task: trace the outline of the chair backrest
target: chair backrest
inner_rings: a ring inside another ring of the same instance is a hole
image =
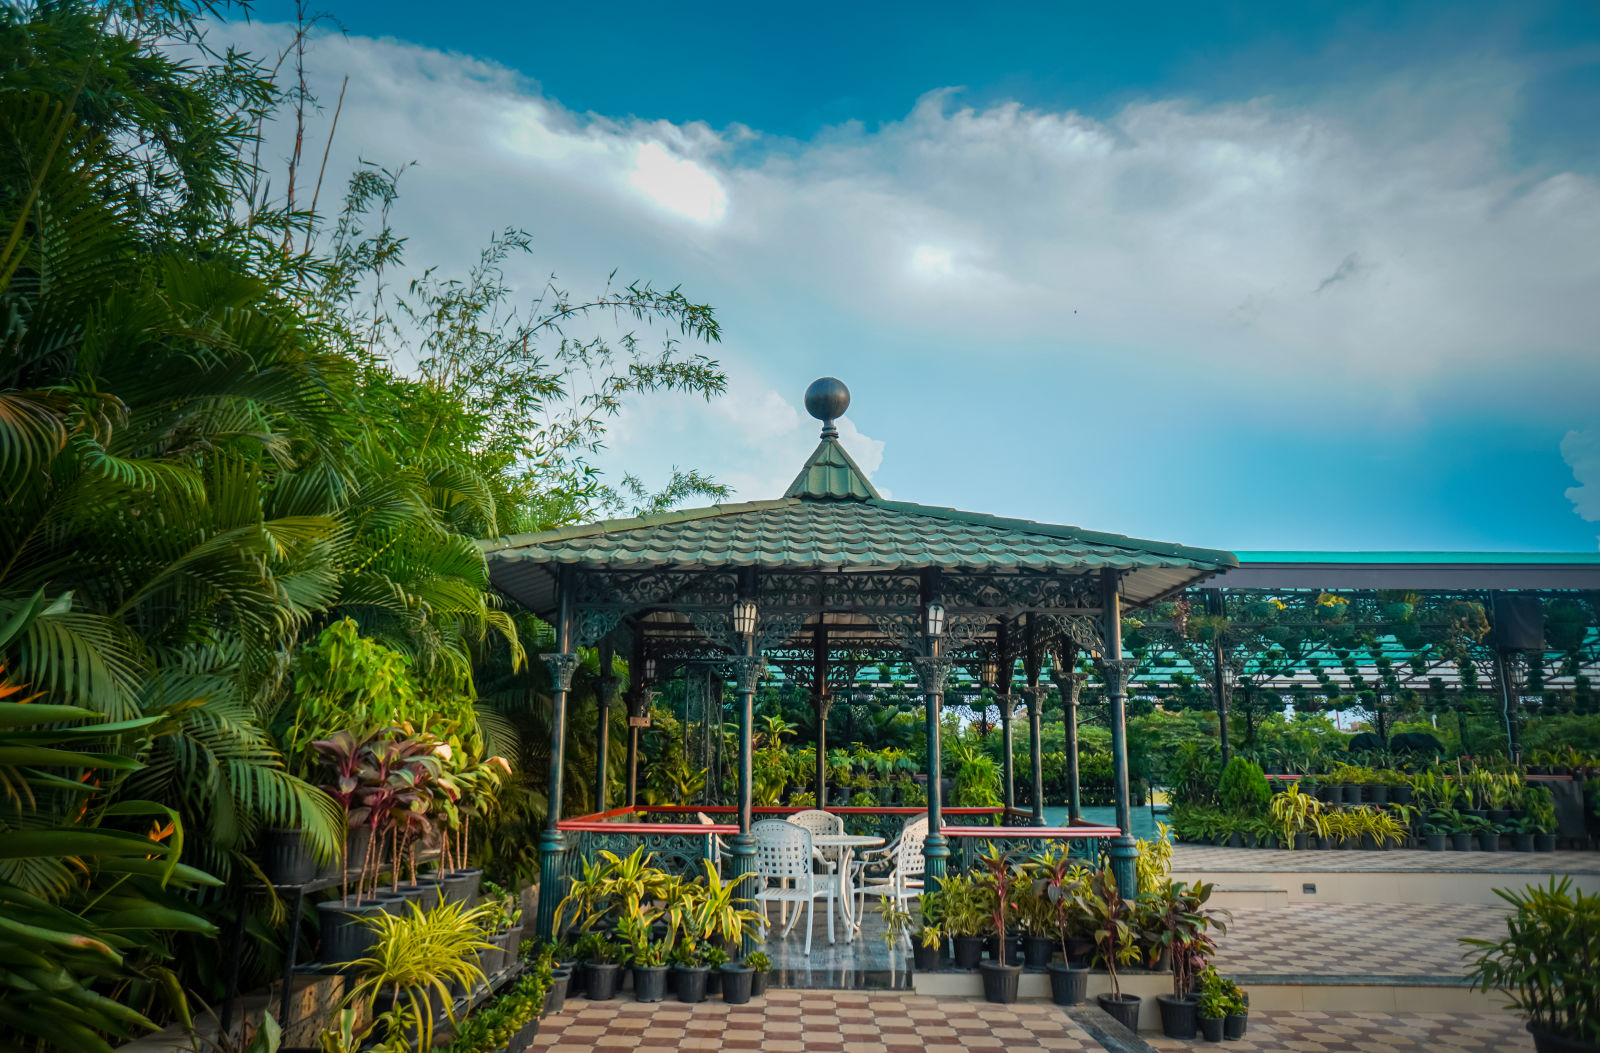
[[[715,866],[720,864],[723,846],[721,837],[711,833],[707,838],[707,854]],[[696,814],[700,825],[710,826],[716,825],[716,821],[706,813],[700,812]]]
[[[715,820],[705,813],[703,812],[697,812],[697,818],[700,825],[716,825]]]
[[[910,876],[923,874],[925,869],[924,845],[928,830],[927,819],[923,817],[906,823],[897,846],[896,869],[901,876]]]
[[[753,823],[751,830],[756,842],[756,859],[758,872],[763,879],[776,878],[805,878],[808,882],[812,875],[813,846],[811,834],[808,830],[781,819],[772,819]]]
[[[814,835],[842,835],[844,831],[844,823],[841,817],[820,809],[811,809],[796,813],[788,818],[787,821],[808,831]]]

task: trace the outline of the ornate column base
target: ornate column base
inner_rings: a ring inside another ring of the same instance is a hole
[[[566,894],[566,838],[559,829],[546,829],[540,836],[540,885],[537,907],[536,936],[540,943],[554,939],[554,920],[557,907]]]
[[[741,887],[737,897],[754,910],[757,887],[755,848],[755,839],[752,834],[741,832],[727,838],[728,852],[728,868],[724,876],[725,880],[737,879]],[[761,945],[753,934],[746,932],[741,941],[740,957],[756,952]]]
[[[931,891],[937,891],[948,870],[948,863],[951,853],[948,837],[940,832],[932,832],[925,838],[923,852],[925,859],[925,877],[926,887]]]
[[[1136,864],[1138,851],[1135,839],[1131,835],[1123,834],[1113,839],[1109,852],[1111,869],[1118,889],[1124,898],[1131,898],[1139,894]]]

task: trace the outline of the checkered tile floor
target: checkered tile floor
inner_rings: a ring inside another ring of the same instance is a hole
[[[1550,853],[1492,852],[1431,852],[1422,850],[1354,851],[1255,849],[1235,849],[1179,844],[1174,847],[1172,870],[1181,875],[1216,873],[1306,871],[1317,872],[1443,872],[1567,874],[1574,873],[1600,873],[1600,852],[1563,851]]]
[[[1243,1040],[1218,1046],[1200,1039],[1183,1041],[1148,1035],[1142,1036],[1160,1052],[1213,1048],[1236,1053],[1449,1053],[1522,1053],[1533,1049],[1532,1040],[1516,1016],[1303,1011],[1263,1015],[1252,1012],[1246,1034]]]
[[[1376,904],[1295,904],[1279,908],[1234,910],[1226,935],[1219,940],[1214,962],[1220,971],[1245,974],[1460,976],[1465,972],[1458,937],[1496,938],[1505,934],[1504,911],[1489,905]]]
[[[1102,1053],[1102,1047],[1054,1005],[1027,1002],[1004,1007],[974,1000],[863,992],[773,990],[741,1007],[714,1000],[692,1005],[670,1001],[645,1005],[622,998],[608,1002],[569,1001],[563,1012],[544,1018],[531,1053],[581,1053],[630,1050],[639,1053],[674,1053],[678,1051],[759,1050],[769,1053],[960,1053],[964,1050],[994,1050],[998,1053]]]

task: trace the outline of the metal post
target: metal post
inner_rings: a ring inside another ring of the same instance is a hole
[[[1031,743],[1030,759],[1033,800],[1032,808],[1033,826],[1045,827],[1042,755],[1042,711],[1045,691],[1036,683],[1030,683],[1026,691],[1026,703],[1029,719]]]
[[[827,748],[827,724],[831,710],[832,698],[830,694],[821,693],[814,696],[817,726],[815,767],[816,787],[816,807],[825,808],[827,803],[826,790],[828,768],[825,756]]]
[[[1060,695],[1063,707],[1063,721],[1065,737],[1065,749],[1068,772],[1068,795],[1069,823],[1075,823],[1081,820],[1081,798],[1077,730],[1077,711],[1082,684],[1087,680],[1087,674],[1072,672],[1072,664],[1063,658],[1062,671],[1053,673],[1052,678]]]
[[[996,691],[996,697],[1001,714],[1003,759],[1002,768],[1002,796],[1005,813],[1011,812],[1015,806],[1014,763],[1014,742],[1012,716],[1013,700],[1009,690],[1003,693]]]
[[[636,717],[644,716],[645,701],[648,697],[647,690],[641,686],[631,686],[626,697],[629,722],[625,761],[626,775],[626,802],[629,807],[635,807],[637,803],[637,771],[641,728],[634,723]]]
[[[729,844],[733,875],[741,884],[740,898],[753,903],[757,890],[755,886],[755,841],[751,831],[753,820],[753,697],[762,662],[754,652],[754,637],[750,635],[745,638],[745,653],[730,662],[739,698],[740,751],[738,773],[738,811],[739,833],[730,837]],[[742,938],[741,956],[753,953],[759,948],[753,935],[747,931]]]
[[[613,644],[607,640],[601,642],[599,650],[599,667],[600,675],[597,687],[597,748],[595,787],[595,812],[607,811],[609,798],[609,757],[610,717],[620,683],[614,672]]]
[[[925,699],[926,738],[928,762],[928,833],[924,842],[925,870],[929,889],[936,890],[945,875],[950,851],[947,838],[942,829],[941,732],[940,724],[942,697],[951,662],[942,656],[940,640],[932,640],[929,645],[930,655],[914,657],[913,662]]]
[[[1214,666],[1213,679],[1214,702],[1219,721],[1219,740],[1222,766],[1226,766],[1230,758],[1229,713],[1229,702],[1225,663],[1225,652],[1222,642],[1220,626],[1214,624],[1212,654]],[[1221,588],[1207,590],[1208,613],[1219,619],[1224,615],[1224,596]]]
[[[1506,732],[1508,755],[1514,763],[1520,763],[1520,744],[1516,724],[1508,649],[1497,646],[1494,649],[1494,669],[1501,695],[1503,721]]]
[[[1137,848],[1131,830],[1130,790],[1127,750],[1126,715],[1126,694],[1128,681],[1137,665],[1136,661],[1122,659],[1119,582],[1115,571],[1105,570],[1102,574],[1101,588],[1105,653],[1098,664],[1107,681],[1110,709],[1116,818],[1120,833],[1113,841],[1109,852],[1112,872],[1120,892],[1130,898],[1138,894],[1136,862]]]
[[[555,910],[565,893],[565,838],[559,827],[562,811],[567,695],[580,657],[572,651],[572,568],[562,566],[557,606],[556,651],[542,656],[549,670],[552,700],[546,827],[540,838],[541,870],[536,929],[539,941],[550,941],[553,937]]]

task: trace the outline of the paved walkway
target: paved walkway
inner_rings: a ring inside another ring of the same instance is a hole
[[[969,999],[947,999],[873,992],[770,990],[766,996],[740,1007],[713,1000],[693,1005],[671,1002],[648,1004],[619,999],[605,1002],[570,1001],[562,1013],[545,1018],[532,1048],[535,1053],[577,1053],[636,1050],[640,1053],[674,1053],[678,1051],[757,1050],[773,1053],[958,1053],[966,1049],[1011,1053],[1102,1053],[1103,1047],[1069,1019],[1063,1010],[1043,1002],[1002,1006]]]
[[[1489,905],[1369,904],[1294,904],[1278,908],[1236,909],[1212,961],[1220,971],[1242,974],[1425,976],[1463,977],[1464,965],[1459,937],[1498,938],[1505,934],[1504,910]]]
[[[1522,1053],[1533,1049],[1532,1041],[1519,1019],[1510,1015],[1467,1015],[1308,1011],[1265,1015],[1252,1013],[1245,1039],[1220,1046],[1200,1040],[1181,1041],[1146,1035],[1145,1039],[1158,1050],[1220,1049],[1236,1053]]]
[[[1442,872],[1559,874],[1576,873],[1600,873],[1600,852],[1563,851],[1550,853],[1433,851],[1398,849],[1383,851],[1236,849],[1180,844],[1174,846],[1172,869],[1179,874],[1258,872]]]

